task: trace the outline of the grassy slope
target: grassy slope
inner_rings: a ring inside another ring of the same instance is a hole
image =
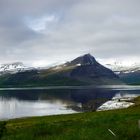
[[[25,87],[48,86],[60,86],[58,85],[64,86],[68,85],[66,86],[73,85],[71,86],[78,85],[87,85],[87,83],[79,81],[79,80],[74,79],[66,77],[62,75],[60,75],[58,71],[46,71],[44,70],[39,73],[36,71],[30,71],[24,72],[13,74],[9,74],[1,76],[0,77],[0,87]]]
[[[42,70],[38,71],[36,70],[21,72],[13,74],[9,74],[1,75],[0,78],[0,87],[27,87],[46,86],[73,86],[86,85],[107,84],[122,84],[121,81],[115,78],[100,77],[96,76],[91,77],[91,76],[84,77],[80,76],[76,77],[72,77],[71,74],[72,70],[76,67],[72,66],[65,66],[67,67],[59,68],[51,68],[46,70]]]
[[[46,70],[38,72],[36,71],[32,71],[22,72],[14,74],[9,74],[0,76],[0,87],[29,87],[46,86],[77,86],[85,85],[108,84],[120,84],[122,83],[118,80],[117,79],[101,78],[97,77],[99,78],[90,79],[92,78],[73,78],[69,76],[68,76],[70,72],[71,68],[67,69],[59,71],[59,70],[54,71],[52,70]]]
[[[138,120],[140,120],[140,97],[133,101],[137,103],[137,105],[135,106],[127,109],[110,111],[98,112],[85,113],[68,115],[49,116],[45,117],[36,117],[25,119],[19,119],[2,122],[0,124],[0,134],[1,140],[56,140],[140,140],[140,129],[138,126]],[[116,135],[116,137],[113,136],[107,129],[111,129]]]

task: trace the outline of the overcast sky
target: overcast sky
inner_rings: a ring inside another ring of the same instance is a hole
[[[18,61],[22,61],[26,64],[35,66],[36,65],[42,66],[43,65],[47,65],[52,63],[66,61],[78,56],[86,53],[90,53],[99,59],[104,60],[118,60],[125,59],[126,61],[131,60],[140,60],[140,0],[0,0],[0,63],[6,63]]]

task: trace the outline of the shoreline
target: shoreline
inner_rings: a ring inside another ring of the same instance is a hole
[[[119,99],[121,98],[112,98],[112,100],[110,100],[104,103],[104,104],[97,108],[97,110],[92,113],[101,112],[113,111],[117,110],[115,111],[120,110],[127,109],[131,107],[136,107],[134,106],[140,105],[140,96],[136,96],[138,97],[126,97]],[[27,120],[33,118],[48,117],[58,116],[71,115],[80,114],[89,113],[93,111],[89,111],[87,112],[78,112],[66,114],[57,114],[53,115],[39,116],[33,116],[21,117],[17,118],[5,119],[0,120],[0,122],[5,121],[10,121],[14,120],[27,119]]]
[[[113,139],[114,135],[113,137],[108,130],[111,130],[116,136],[116,140],[124,139],[132,139],[139,140],[140,136],[139,122],[140,116],[140,97],[138,97],[132,100],[135,104],[136,105],[129,107],[125,109],[109,110],[107,111],[89,112],[73,114],[47,116],[37,117],[21,118],[4,121],[0,121],[0,139],[5,140],[23,140],[27,139],[32,140],[40,140],[45,139],[50,140],[54,139],[57,140],[63,140],[78,139],[76,140],[85,139],[91,140],[94,138],[97,140],[101,140],[101,137],[103,140],[108,139]]]

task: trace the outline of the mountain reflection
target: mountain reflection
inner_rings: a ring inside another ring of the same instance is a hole
[[[139,93],[139,91],[119,91],[115,90],[95,89],[52,89],[50,90],[24,90],[0,91],[0,119],[3,118],[12,118],[30,116],[55,115],[53,114],[65,114],[78,112],[89,111],[94,111],[104,103],[116,96],[126,96],[129,94],[134,95]]]

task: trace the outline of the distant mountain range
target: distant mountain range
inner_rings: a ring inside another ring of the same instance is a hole
[[[85,55],[79,57],[71,61],[64,64],[59,65],[44,69],[38,68],[40,69],[30,68],[29,68],[25,66],[21,63],[17,63],[4,65],[1,65],[0,70],[0,75],[1,73],[0,80],[0,86],[3,87],[12,87],[33,86],[58,86],[87,85],[96,85],[117,84],[122,84],[122,83],[118,76],[111,70],[98,63],[93,56],[89,54],[85,54]]]
[[[115,62],[110,64],[106,64],[104,65],[110,69],[119,76],[120,80],[121,80],[127,84],[134,85],[140,85],[140,63],[134,63],[130,65],[123,65],[123,63],[119,62]]]
[[[134,63],[130,65],[124,65],[123,63],[119,62],[113,62],[115,63],[105,64],[105,66],[113,71],[117,74],[124,73],[132,73],[140,70],[140,64],[136,63]]]
[[[15,63],[1,64],[0,67],[0,75],[7,74],[8,73],[13,74],[19,72],[21,72],[29,70],[36,69],[34,68],[25,66],[22,62],[15,62]]]
[[[22,62],[18,62],[6,64],[1,64],[0,67],[0,86],[37,86],[58,85],[80,85],[97,84],[101,85],[102,84],[118,84],[122,83],[119,81],[121,81],[127,84],[136,85],[140,85],[140,64],[136,63],[132,63],[134,64],[128,66],[123,64],[124,63],[118,62],[110,63],[102,65],[96,61],[96,60],[93,56],[89,54],[85,54],[85,55],[79,57],[69,62],[68,62],[54,66],[38,68],[30,67],[25,66]]]

